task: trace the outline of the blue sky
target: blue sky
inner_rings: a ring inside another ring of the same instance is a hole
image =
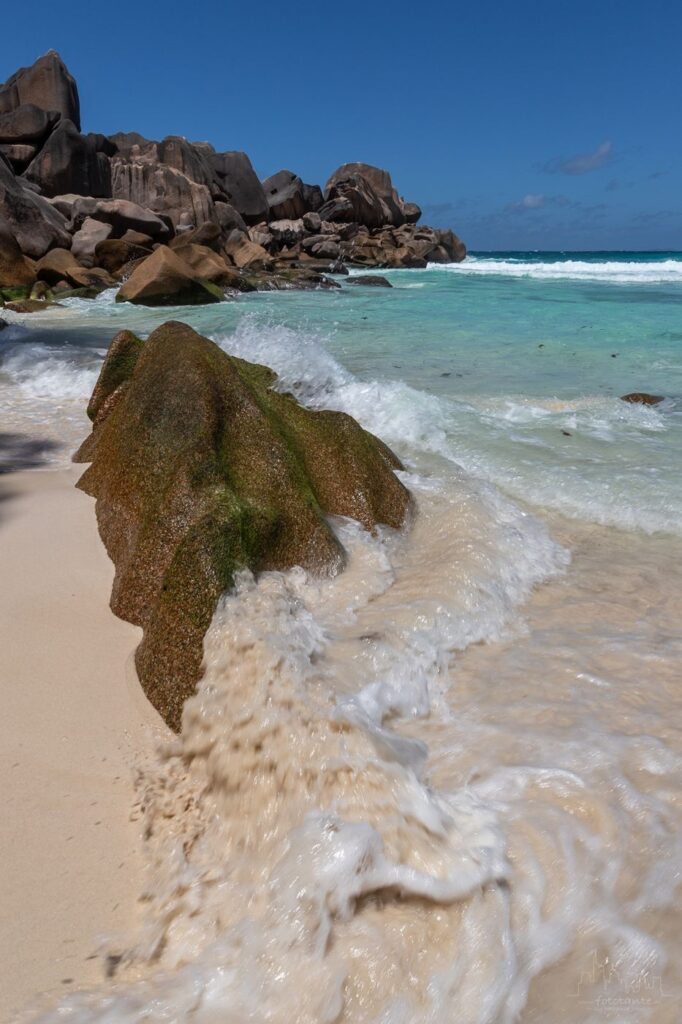
[[[389,168],[400,193],[423,206],[426,222],[453,227],[472,248],[682,248],[682,4],[668,0],[545,0],[391,1],[283,4],[270,2],[120,0],[114,6],[71,0],[56,17],[54,5],[38,0],[0,36],[0,81],[50,48],[58,49],[79,83],[84,131],[136,130],[154,139],[171,133],[213,142],[217,148],[246,150],[262,178],[284,166],[319,184],[343,161],[362,160]]]

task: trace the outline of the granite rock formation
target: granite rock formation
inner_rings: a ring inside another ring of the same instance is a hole
[[[29,68],[20,69],[0,87],[0,206],[6,247],[9,231],[24,257],[38,260],[52,249],[70,250],[85,270],[98,269],[126,277],[135,260],[152,259],[148,249],[162,243],[177,248],[183,240],[211,248],[234,275],[215,266],[210,280],[226,279],[237,288],[237,278],[252,275],[248,287],[306,287],[326,272],[343,273],[346,263],[363,267],[406,268],[463,260],[466,247],[453,232],[419,225],[420,207],[401,198],[387,170],[359,162],[342,164],[330,177],[324,191],[290,170],[280,170],[261,182],[245,152],[217,152],[209,142],[191,142],[177,135],[154,141],[132,131],[108,136],[81,132],[79,95],[75,81],[53,50]],[[131,245],[143,248],[121,261],[124,246],[108,247],[103,243],[122,241],[129,231],[146,237],[125,239]],[[106,262],[98,265],[99,254],[106,254]]]
[[[273,389],[277,377],[271,370],[230,356],[185,325],[172,321],[156,329],[144,344],[127,330],[114,337],[87,410],[94,427],[75,458],[91,463],[78,485],[95,498],[100,533],[116,569],[111,601],[114,613],[143,628],[144,636],[135,656],[138,673],[146,694],[172,728],[179,729],[183,702],[193,693],[201,672],[203,638],[221,594],[231,587],[238,570],[284,570],[298,564],[318,574],[334,574],[344,562],[344,552],[329,525],[328,515],[352,516],[371,531],[379,524],[402,528],[410,509],[410,495],[393,471],[401,465],[389,449],[344,413],[307,411],[292,398]]]

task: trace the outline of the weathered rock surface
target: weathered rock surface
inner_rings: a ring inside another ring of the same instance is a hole
[[[6,219],[24,255],[36,259],[42,257],[50,248],[59,247],[69,248],[71,241],[65,218],[43,197],[24,187],[4,162],[0,159],[0,212]]]
[[[23,287],[30,288],[35,281],[35,272],[23,255],[9,223],[0,212],[0,286],[11,287]]]
[[[393,288],[391,284],[386,278],[379,275],[356,275],[348,278],[347,284],[383,288]]]
[[[342,412],[312,412],[272,388],[276,378],[272,370],[233,358],[184,324],[170,322],[157,329],[144,344],[125,331],[113,340],[88,410],[95,427],[77,455],[77,461],[91,461],[78,486],[95,498],[100,533],[117,570],[110,603],[115,614],[142,627],[145,634],[136,654],[137,673],[150,700],[173,729],[179,728],[183,702],[193,693],[201,672],[203,638],[221,594],[232,586],[237,570],[284,570],[298,564],[321,575],[333,573],[342,566],[344,554],[327,521],[329,515],[351,516],[371,530],[380,522],[399,529],[404,524],[410,505],[409,494],[393,472],[401,465],[389,449]]]
[[[168,216],[176,228],[181,223],[184,213],[192,226],[197,226],[214,217],[214,205],[210,189],[205,185],[194,182],[176,168],[161,164],[122,159],[117,155],[111,160],[112,180],[112,194],[115,199],[130,201],[157,214]]]
[[[329,178],[326,194],[289,170],[281,170],[261,183],[246,153],[236,151],[216,152],[211,144],[173,135],[156,142],[134,132],[111,134],[81,133],[76,85],[56,53],[51,52],[27,69],[22,69],[0,88],[0,211],[25,256],[38,259],[54,248],[69,250],[90,268],[99,242],[117,240],[132,232],[146,236],[143,243],[135,237],[125,239],[133,244],[167,243],[175,248],[188,243],[208,247],[240,271],[271,272],[281,276],[268,284],[260,278],[258,287],[281,287],[283,271],[306,269],[318,274],[348,263],[366,267],[414,268],[464,259],[467,250],[454,233],[418,225],[420,208],[401,199],[387,170],[359,162],[341,165]],[[125,277],[135,269],[127,259],[115,272]],[[93,225],[95,220],[111,226],[111,232]],[[297,282],[308,288],[310,280],[303,274]],[[121,253],[112,251],[110,261],[116,263]]]
[[[26,103],[0,114],[0,142],[17,144],[24,143],[41,143],[52,129],[58,120],[60,115],[57,111],[48,111],[39,107],[32,103]]]
[[[248,156],[244,152],[232,151],[212,154],[211,161],[217,180],[231,205],[237,210],[247,225],[255,224],[268,219],[269,209],[265,193]]]
[[[51,197],[68,193],[96,197],[110,197],[112,193],[110,160],[104,153],[98,151],[96,139],[92,136],[82,135],[71,120],[61,119],[40,151],[31,162],[25,173],[27,179],[38,184],[45,195]]]
[[[79,260],[92,257],[98,243],[109,238],[113,230],[110,224],[88,217],[84,221],[80,229],[73,235],[71,252]]]
[[[7,80],[0,88],[0,114],[15,110],[24,104],[32,104],[45,111],[54,111],[72,122],[80,131],[80,106],[76,83],[59,56],[54,50],[50,50],[29,67],[20,69]]]
[[[664,396],[641,392],[634,392],[621,396],[621,400],[632,404],[655,405],[659,404],[664,400]]]
[[[220,289],[201,278],[167,246],[159,246],[156,251],[135,267],[131,275],[118,292],[116,300],[151,306],[176,305],[190,305],[214,303],[224,299]]]
[[[263,181],[263,188],[268,202],[270,218],[275,221],[286,220],[295,220],[302,217],[310,208],[307,203],[304,193],[304,185],[300,177],[287,170],[282,170]]]

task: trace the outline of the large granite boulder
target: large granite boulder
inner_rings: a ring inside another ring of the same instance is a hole
[[[256,224],[269,218],[269,208],[265,193],[248,156],[244,152],[231,151],[220,153],[213,153],[210,157],[217,182],[231,205],[241,216],[247,225]]]
[[[19,106],[0,115],[0,142],[14,144],[37,144],[42,143],[61,116],[55,111],[46,111],[31,103],[26,103]]]
[[[67,229],[67,222],[61,213],[50,204],[48,200],[26,187],[21,179],[16,178],[7,164],[0,158],[0,215],[5,217],[23,254],[37,260],[51,249],[57,247],[69,248],[71,244],[71,237]]]
[[[117,154],[111,161],[112,173],[112,194],[114,198],[130,201],[159,215],[168,217],[176,228],[185,222],[190,226],[198,226],[206,221],[215,220],[215,210],[211,190],[207,185],[193,181],[177,168],[147,160],[128,159]]]
[[[36,145],[23,143],[0,143],[0,152],[6,159],[14,173],[18,175],[22,174],[34,158],[38,150]]]
[[[93,258],[97,244],[109,238],[113,230],[111,224],[89,217],[84,220],[82,227],[73,235],[71,250],[72,254],[79,260]]]
[[[174,252],[166,246],[159,246],[155,251],[136,266],[131,275],[118,292],[116,301],[123,301],[149,306],[192,305],[220,302],[224,297],[220,289],[202,278]]]
[[[358,162],[343,164],[330,177],[325,188],[325,193],[330,196],[335,187],[345,182],[351,182],[360,177],[367,184],[384,205],[384,218],[382,223],[397,226],[401,225],[405,220],[402,204],[397,192],[393,186],[390,173],[384,169]],[[360,223],[367,223],[361,219]]]
[[[123,199],[100,200],[91,208],[84,199],[81,203],[77,203],[72,215],[73,220],[78,222],[83,211],[88,210],[88,215],[93,218],[112,225],[114,237],[120,237],[126,232],[131,230],[142,233],[158,241],[165,241],[171,233],[167,223],[150,210],[145,208],[134,202]]]
[[[70,121],[80,130],[80,106],[76,83],[56,51],[51,50],[36,61],[32,66],[18,70],[0,88],[0,115],[26,104],[32,104],[45,111],[54,111]]]
[[[398,528],[405,524],[411,497],[393,471],[401,465],[391,451],[344,413],[307,411],[291,397],[273,390],[276,378],[272,370],[234,358],[184,324],[172,322],[156,329],[144,344],[127,331],[115,336],[88,409],[95,427],[75,458],[91,463],[78,485],[95,498],[100,533],[116,569],[111,601],[113,612],[144,629],[143,639],[136,653],[137,672],[148,697],[172,728],[179,729],[183,702],[193,693],[201,673],[203,638],[221,594],[231,588],[238,570],[284,570],[298,564],[315,573],[330,574],[342,567],[345,554],[329,525],[328,516],[351,516],[369,530],[382,523]]]
[[[23,255],[10,225],[4,216],[0,212],[0,288],[7,287],[23,287],[30,289],[36,278],[35,272]]]
[[[63,282],[73,288],[89,288],[93,287],[99,290],[113,285],[114,281],[109,274],[100,268],[87,268],[82,266],[70,251],[59,249],[53,249],[40,259],[36,264],[36,275],[38,280],[54,286]]]
[[[119,271],[126,270],[132,265],[146,259],[150,254],[150,247],[125,238],[117,239],[108,238],[97,243],[93,255],[94,263],[113,275],[118,275]]]
[[[268,203],[270,219],[275,221],[284,220],[295,220],[301,218],[309,209],[304,192],[304,185],[300,177],[287,170],[282,170],[264,180],[263,187]]]
[[[182,137],[178,136],[169,136],[156,145],[156,151],[158,162],[173,167],[183,173],[186,177],[195,182],[204,185],[211,191],[214,187],[215,175],[209,158],[206,154]]]
[[[25,172],[25,178],[39,185],[43,193],[49,197],[70,193],[98,198],[111,196],[111,169],[109,157],[98,149],[98,136],[81,134],[74,123],[67,119],[61,119]]]
[[[318,212],[322,220],[360,224],[372,229],[379,228],[390,222],[390,213],[386,205],[378,195],[369,181],[361,175],[351,175],[345,178],[334,181],[327,190],[325,203]]]

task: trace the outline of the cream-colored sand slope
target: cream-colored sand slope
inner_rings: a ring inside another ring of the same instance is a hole
[[[142,878],[139,826],[134,820],[133,765],[147,757],[165,728],[138,688],[130,658],[141,631],[115,618],[107,606],[114,570],[98,537],[92,500],[75,489],[76,470],[56,472],[10,473],[0,477],[0,761],[2,805],[0,836],[0,1020],[6,1021],[43,991],[60,993],[103,977],[102,959],[96,955],[100,936],[126,930],[133,921]]]

